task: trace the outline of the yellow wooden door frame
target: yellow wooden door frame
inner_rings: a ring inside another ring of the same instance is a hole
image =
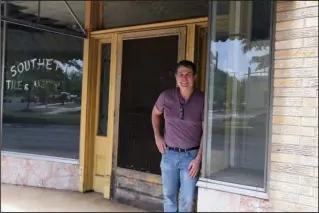
[[[181,32],[183,31],[186,45],[185,47],[185,55],[178,59],[186,59],[194,61],[195,41],[195,30],[197,26],[207,26],[208,17],[153,24],[150,24],[113,29],[93,31],[100,28],[101,24],[98,17],[100,17],[100,8],[99,4],[92,1],[87,1],[85,6],[91,8],[86,10],[86,28],[88,32],[88,39],[85,40],[84,44],[82,98],[81,125],[80,140],[80,178],[79,191],[83,192],[93,190],[103,193],[105,198],[110,198],[112,169],[116,162],[117,157],[113,151],[117,149],[118,131],[119,103],[122,55],[122,40],[125,39],[147,36],[153,36],[162,35],[168,32],[172,32],[177,29]],[[108,128],[108,136],[104,137],[96,136],[96,128],[97,124],[99,88],[100,59],[99,50],[103,42],[111,42],[111,59],[109,91]],[[218,18],[218,25],[222,28],[227,25],[228,20],[228,16],[222,16]],[[96,175],[97,170],[102,171],[102,175]]]
[[[207,49],[208,36],[208,26],[209,25],[205,24],[200,26],[196,26],[195,33],[196,31],[195,37],[196,41],[195,46],[195,51],[194,62],[197,68],[198,72],[196,85],[198,89],[199,89],[203,92],[205,91],[206,79],[207,56],[208,48]]]
[[[93,179],[93,190],[97,192],[103,193],[105,198],[110,198],[111,175],[112,165],[108,162],[112,162],[112,150],[113,146],[114,126],[114,104],[115,90],[117,54],[117,34],[110,34],[104,38],[98,40],[97,69],[96,92],[98,93],[101,87],[100,83],[102,68],[102,45],[107,43],[111,44],[111,48],[109,74],[109,84],[107,85],[109,88],[108,107],[107,136],[101,136],[97,135],[99,115],[100,99],[99,93],[95,98],[96,105],[95,109],[94,128],[95,135],[94,140]]]

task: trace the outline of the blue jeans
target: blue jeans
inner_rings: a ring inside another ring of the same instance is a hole
[[[195,202],[197,191],[196,184],[198,180],[198,176],[193,179],[189,177],[189,170],[188,168],[191,161],[197,156],[198,150],[194,150],[186,152],[179,152],[171,150],[166,150],[162,157],[161,163],[162,181],[163,186],[164,208],[164,212],[182,212],[194,212]],[[178,209],[178,202],[179,188],[180,190],[180,204]]]

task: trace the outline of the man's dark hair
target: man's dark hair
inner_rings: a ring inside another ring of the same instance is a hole
[[[193,71],[193,75],[196,75],[196,67],[194,63],[188,60],[180,60],[182,61],[178,62],[176,70],[176,74],[178,69],[178,68],[182,66],[186,67],[192,70]]]

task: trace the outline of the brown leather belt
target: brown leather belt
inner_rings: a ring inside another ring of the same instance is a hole
[[[171,150],[179,152],[185,152],[199,149],[199,146],[198,146],[191,148],[185,149],[174,147],[172,147],[166,146],[168,150]]]

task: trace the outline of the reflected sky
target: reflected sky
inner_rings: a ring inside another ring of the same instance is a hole
[[[248,71],[248,67],[250,67],[252,73],[261,72],[266,72],[261,75],[268,75],[268,67],[262,70],[257,70],[258,63],[251,62],[254,56],[260,56],[269,55],[269,40],[255,41],[255,43],[268,43],[262,50],[257,50],[254,48],[245,53],[244,53],[243,49],[245,45],[241,40],[231,40],[229,39],[224,42],[222,41],[212,42],[211,47],[211,53],[214,53],[214,56],[216,56],[216,50],[218,53],[218,68],[224,71],[229,73],[233,77],[235,75],[238,79],[242,79],[247,76]]]

